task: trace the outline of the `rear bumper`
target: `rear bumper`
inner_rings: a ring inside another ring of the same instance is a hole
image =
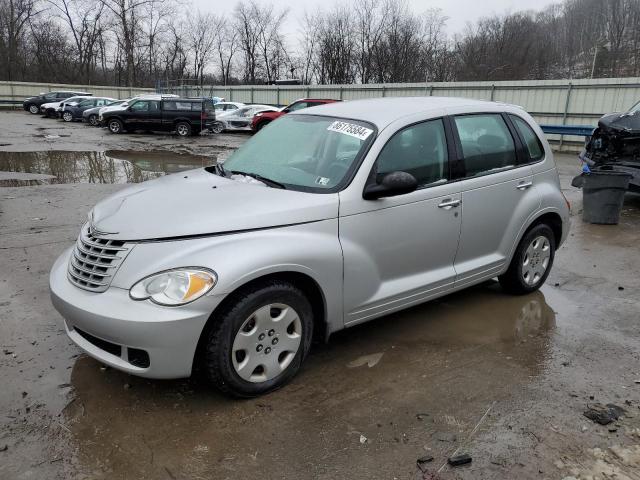
[[[75,286],[67,279],[67,266],[71,249],[58,258],[50,273],[50,287],[52,304],[63,317],[67,334],[72,341],[89,355],[114,368],[136,375],[149,378],[179,378],[190,377],[197,345],[202,331],[211,313],[219,301],[218,297],[206,296],[190,304],[180,307],[163,307],[147,301],[135,301],[130,298],[128,290],[112,287],[102,293],[89,292]],[[132,349],[142,350],[148,354],[149,364],[144,368],[132,363]]]

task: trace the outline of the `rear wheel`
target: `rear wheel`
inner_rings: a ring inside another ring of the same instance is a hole
[[[121,121],[117,119],[112,119],[108,121],[108,128],[110,132],[114,134],[118,134],[122,132],[123,130],[123,125]]]
[[[31,114],[38,114],[39,112],[39,108],[37,105],[31,104],[28,109]]]
[[[185,122],[180,122],[176,124],[176,134],[182,137],[190,136],[192,132],[191,126],[189,123]]]
[[[224,128],[224,126],[222,122],[216,122],[212,125],[211,130],[214,134],[219,134],[223,132]]]
[[[98,116],[95,114],[93,114],[88,117],[88,123],[92,126],[97,126],[98,124]]]
[[[254,397],[281,387],[293,378],[299,369],[310,348],[313,329],[313,315],[311,305],[303,293],[291,283],[280,281],[269,281],[238,294],[232,303],[215,314],[213,329],[208,333],[205,355],[205,368],[207,376],[216,387],[225,393],[241,397]]]
[[[66,122],[70,122],[73,120],[73,116],[71,112],[67,111],[64,111],[62,115],[62,119]]]
[[[530,229],[524,236],[518,245],[507,272],[498,278],[505,291],[515,294],[527,294],[540,288],[549,274],[553,263],[555,252],[555,237],[551,228],[545,224],[539,224]]]

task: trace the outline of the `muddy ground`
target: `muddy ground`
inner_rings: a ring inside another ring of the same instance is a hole
[[[71,344],[48,297],[48,271],[55,258],[74,240],[90,206],[126,183],[205,163],[246,140],[247,135],[225,135],[184,140],[168,135],[115,135],[79,124],[70,125],[17,112],[0,114],[0,151],[48,153],[0,153],[0,170],[22,171],[0,177],[0,288],[0,479],[243,479],[247,478],[396,479],[640,479],[640,274],[640,197],[628,194],[620,226],[591,226],[581,222],[581,193],[568,185],[578,168],[574,155],[558,156],[563,189],[573,205],[572,235],[558,253],[548,283],[537,293],[523,297],[508,296],[493,282],[334,335],[327,345],[315,345],[299,376],[288,387],[262,398],[247,401],[229,400],[197,380],[149,381],[104,368]],[[600,426],[582,416],[588,405],[613,403],[627,410],[623,417],[608,426]],[[467,452],[474,458],[470,465],[452,469],[445,460],[455,452]],[[422,456],[435,457],[421,472],[415,461]]]

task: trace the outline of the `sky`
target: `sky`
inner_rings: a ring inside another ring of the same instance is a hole
[[[539,10],[550,4],[558,2],[547,0],[488,0],[407,0],[409,5],[414,12],[419,13],[432,8],[439,8],[445,16],[449,17],[447,24],[447,32],[450,36],[463,32],[468,22],[474,22],[481,17],[502,14],[531,9]],[[289,15],[283,27],[283,31],[289,44],[294,44],[299,35],[301,20],[306,10],[312,12],[318,8],[329,9],[336,0],[258,0],[259,3],[271,4],[277,9],[289,8]],[[217,13],[232,13],[236,0],[226,0],[222,2],[218,0],[192,0],[195,7],[201,10]]]

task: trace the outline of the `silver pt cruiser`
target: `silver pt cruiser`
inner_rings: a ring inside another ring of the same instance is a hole
[[[520,295],[538,289],[548,276],[556,250],[566,238],[569,225],[569,205],[561,192],[554,157],[539,127],[527,113],[517,106],[463,99],[431,98],[388,98],[335,103],[291,113],[272,123],[243,145],[222,165],[175,174],[124,189],[95,205],[74,246],[62,254],[51,269],[50,284],[53,305],[63,315],[68,336],[82,349],[105,364],[137,375],[155,378],[186,377],[199,365],[218,389],[237,396],[256,396],[282,386],[298,372],[314,338],[326,339],[334,332],[497,277],[506,291]]]

